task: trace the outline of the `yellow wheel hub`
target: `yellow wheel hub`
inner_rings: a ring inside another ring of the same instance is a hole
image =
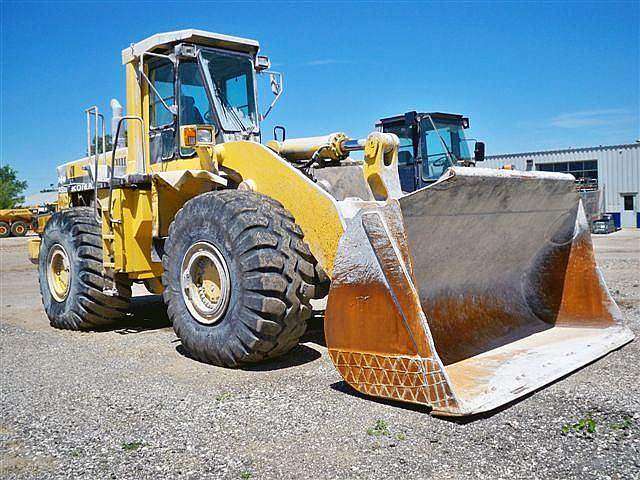
[[[220,274],[215,266],[211,262],[210,260],[201,258],[199,261],[198,269],[199,273],[198,283],[200,286],[200,294],[203,300],[211,304],[219,302],[221,295],[221,283]]]
[[[190,313],[198,322],[205,324],[213,324],[219,321],[226,311],[229,302],[231,290],[229,272],[225,259],[217,248],[208,242],[197,242],[189,248],[183,259],[181,270],[181,286],[183,298]]]
[[[68,295],[70,287],[71,273],[69,258],[65,249],[61,245],[57,244],[50,249],[47,260],[47,278],[49,289],[54,299],[60,302],[65,300]]]

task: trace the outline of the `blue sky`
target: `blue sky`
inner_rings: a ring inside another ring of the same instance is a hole
[[[55,181],[55,166],[83,155],[86,142],[83,109],[96,103],[104,110],[113,96],[124,102],[124,72],[120,62],[121,49],[154,33],[185,28],[196,28],[258,39],[276,68],[285,74],[285,94],[263,126],[264,138],[270,140],[273,124],[286,124],[288,137],[317,135],[342,130],[354,137],[367,135],[378,118],[412,110],[459,112],[471,118],[470,136],[485,140],[488,154],[616,143],[628,143],[640,138],[639,74],[640,2],[336,2],[139,2],[4,2],[2,6],[0,162],[14,166],[29,183],[29,194]],[[262,104],[270,100],[270,92],[263,91]]]

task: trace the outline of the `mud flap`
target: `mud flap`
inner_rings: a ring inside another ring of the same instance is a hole
[[[436,184],[385,204],[364,201],[340,240],[325,319],[325,333],[331,359],[347,383],[365,394],[432,406],[434,413],[444,415],[466,415],[486,412],[539,388],[591,362],[632,340],[633,334],[622,323],[620,311],[610,295],[596,265],[587,222],[571,176],[566,175],[481,169],[453,168]]]

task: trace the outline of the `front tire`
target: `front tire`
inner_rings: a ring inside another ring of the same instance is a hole
[[[303,239],[302,231],[282,205],[263,195],[248,191],[228,190],[204,194],[189,200],[177,214],[170,228],[163,259],[164,298],[174,329],[184,348],[192,357],[205,362],[228,367],[257,362],[283,355],[295,346],[306,329],[306,321],[311,312],[309,301],[313,294],[314,268],[311,254]]]
[[[55,213],[47,223],[42,236],[39,258],[39,280],[43,305],[52,326],[56,328],[74,330],[99,328],[116,323],[125,316],[129,308],[131,293],[130,283],[121,279],[116,282],[117,296],[105,295],[103,291],[104,279],[102,275],[102,249],[101,230],[94,217],[92,209],[86,208],[74,208]]]

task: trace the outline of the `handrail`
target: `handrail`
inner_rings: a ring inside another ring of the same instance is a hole
[[[118,223],[121,221],[114,219],[111,215],[111,210],[113,187],[113,181],[115,161],[115,156],[122,123],[129,120],[135,120],[140,122],[141,136],[140,134],[142,151],[142,162],[143,174],[146,174],[146,148],[144,138],[144,122],[141,116],[128,115],[120,117],[117,125],[115,137],[112,142],[113,148],[112,146],[111,166],[109,174],[109,194],[107,208],[107,217],[110,223]]]
[[[105,165],[106,163],[106,128],[104,115],[100,114],[97,106],[92,106],[85,110],[87,121],[87,158],[91,159],[91,118],[93,115],[95,119],[94,150],[94,170],[93,174],[94,194],[94,216],[99,224],[102,223],[101,218],[98,214],[98,187],[99,151],[99,140],[98,136],[99,126],[99,122],[101,122],[102,128],[102,152],[105,157]]]

